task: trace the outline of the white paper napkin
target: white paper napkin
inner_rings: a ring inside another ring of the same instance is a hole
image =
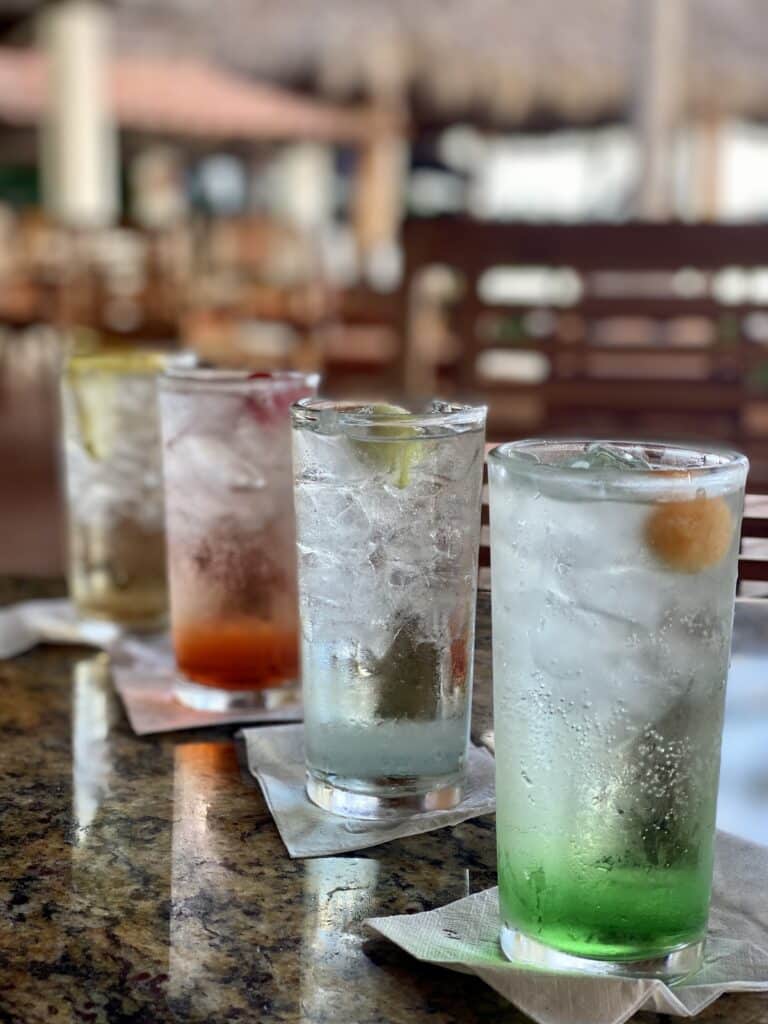
[[[540,1024],[622,1024],[640,1009],[686,1017],[694,1016],[725,992],[768,991],[768,849],[724,833],[718,833],[712,908],[704,964],[698,973],[670,986],[657,979],[592,978],[584,975],[528,969],[508,963],[500,950],[497,889],[487,890],[426,913],[367,919],[367,925],[415,957],[456,971],[475,974]]]
[[[80,619],[72,603],[66,599],[37,599],[0,608],[0,659],[15,657],[40,643],[87,644],[104,649],[109,648],[122,634],[121,627],[107,622],[87,621]]]
[[[111,648],[112,673],[116,688],[122,699],[132,727],[138,735],[229,724],[283,722],[301,721],[303,715],[301,696],[294,690],[270,695],[270,701],[265,707],[224,711],[203,711],[188,707],[175,698],[175,684],[181,678],[176,667],[170,636],[166,633],[149,638],[125,635],[117,640]]]
[[[470,745],[468,760],[468,777],[464,799],[453,809],[417,814],[402,820],[379,822],[346,818],[324,811],[309,801],[304,790],[305,775],[303,725],[287,725],[261,729],[248,729],[241,732],[246,746],[248,767],[259,783],[283,842],[291,858],[327,856],[375,846],[394,839],[435,830],[495,811],[494,782],[494,760],[488,752]]]
[[[284,722],[300,721],[304,715],[300,698],[297,694],[278,695],[272,705],[262,708],[221,711],[203,711],[188,707],[175,698],[174,691],[177,675],[174,671],[146,670],[134,667],[113,667],[113,676],[116,688],[122,700],[132,728],[137,735],[141,735],[230,724]]]

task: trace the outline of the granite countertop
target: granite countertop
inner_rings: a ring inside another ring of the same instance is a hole
[[[256,784],[242,771],[230,729],[140,738],[134,736],[111,686],[106,658],[86,648],[41,647],[0,665],[0,812],[2,816],[0,899],[5,906],[0,931],[0,1022],[124,1024],[233,1021],[316,1024],[413,1024],[420,1021],[509,1024],[529,1020],[475,978],[418,963],[362,926],[364,917],[426,910],[495,884],[494,818],[487,817],[351,855],[300,861],[288,860]],[[484,593],[479,600],[475,735],[487,725],[489,713],[489,600]],[[719,1000],[699,1019],[740,1024],[768,1023],[768,1003],[758,996],[744,995]],[[58,585],[0,581],[0,603],[61,592]]]

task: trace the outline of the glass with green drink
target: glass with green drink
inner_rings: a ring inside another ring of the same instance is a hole
[[[709,908],[724,695],[729,660],[746,463],[743,455],[652,444],[575,441],[526,441],[498,446],[489,457],[491,521],[498,868],[503,950],[511,960],[547,967],[603,973],[673,977],[690,973],[700,962]]]

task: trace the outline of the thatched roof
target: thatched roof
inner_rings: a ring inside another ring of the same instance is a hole
[[[280,82],[305,84],[329,97],[347,99],[396,85],[425,109],[446,120],[476,114],[513,124],[544,116],[567,122],[624,116],[632,99],[632,74],[638,43],[637,8],[654,0],[111,0],[120,51],[206,57],[236,69]],[[716,112],[768,119],[768,0],[688,0],[687,110]],[[0,0],[0,14],[34,10],[42,0]]]
[[[584,120],[621,115],[629,107],[637,42],[636,6],[652,0],[214,0],[115,0],[120,45],[161,50],[171,45],[204,49],[232,66],[278,80],[307,82],[329,97],[348,97],[402,83],[418,101],[446,118],[483,110],[507,122],[519,122],[541,115],[567,120]],[[766,0],[688,0],[687,109],[714,110],[750,117],[768,118],[768,41]]]
[[[221,70],[201,60],[186,58],[172,62],[146,56],[129,56],[112,59],[109,69],[110,100],[122,127],[172,136],[252,140],[315,139],[350,142],[360,141],[370,135],[374,126],[370,115],[347,110],[304,97]],[[0,121],[22,125],[40,122],[48,102],[46,57],[33,50],[0,48]]]

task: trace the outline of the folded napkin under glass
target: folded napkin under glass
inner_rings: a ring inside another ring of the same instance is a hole
[[[432,831],[495,811],[494,760],[486,750],[469,745],[467,779],[462,801],[451,809],[417,813],[404,818],[382,821],[354,819],[333,814],[314,805],[305,794],[304,730],[302,725],[283,725],[264,729],[247,729],[242,731],[249,769],[258,781],[286,849],[292,858],[329,856],[375,846],[398,838]]]
[[[703,966],[697,972],[672,983],[650,978],[596,977],[584,974],[548,971],[512,964],[503,955],[498,941],[500,922],[496,889],[487,890],[426,913],[367,919],[368,926],[420,960],[476,975],[540,1024],[622,1024],[640,1009],[692,1018],[724,993],[768,991],[768,848],[718,832],[712,905]]]
[[[174,690],[178,674],[168,633],[134,635],[113,623],[83,619],[68,599],[39,599],[0,608],[0,659],[17,656],[41,643],[80,644],[97,647],[109,653],[115,686],[122,699],[132,728],[139,735],[229,724],[298,721],[303,717],[300,696],[294,692],[278,695],[271,706],[225,711],[202,711],[188,707],[175,699]]]

